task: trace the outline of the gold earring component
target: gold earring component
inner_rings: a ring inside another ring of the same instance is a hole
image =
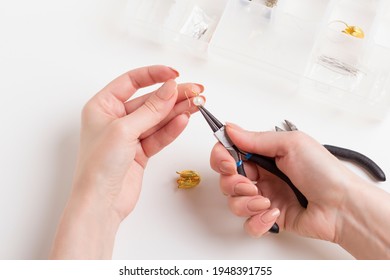
[[[346,34],[354,37],[357,38],[363,39],[365,36],[364,32],[361,27],[349,25],[346,23],[342,21],[337,20],[330,23],[341,23],[345,25],[346,27],[342,32]]]
[[[195,171],[189,170],[182,170],[184,171],[177,172],[175,172],[181,176],[177,179],[178,187],[178,188],[185,189],[187,189],[195,187],[200,183],[201,178],[199,173]]]
[[[188,101],[188,105],[189,109],[191,106],[191,102],[188,95],[187,94],[186,90],[184,90],[184,93]]]
[[[272,8],[276,6],[278,1],[279,0],[266,0],[265,3],[266,6]]]
[[[266,6],[270,8],[272,8],[276,6],[277,6],[278,0],[258,0],[253,2],[260,2],[264,4]],[[251,1],[252,3],[252,0],[248,0]]]

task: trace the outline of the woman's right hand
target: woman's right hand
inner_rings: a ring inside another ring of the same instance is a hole
[[[371,196],[376,199],[381,196],[386,198],[383,204],[390,205],[390,195],[382,191],[354,173],[315,140],[302,132],[297,131],[279,132],[254,132],[246,131],[235,125],[227,124],[227,133],[235,145],[246,152],[258,154],[274,158],[279,169],[288,176],[293,183],[308,198],[308,205],[306,209],[301,206],[292,191],[285,182],[272,174],[249,162],[245,163],[247,178],[237,173],[235,161],[221,144],[216,144],[211,154],[211,167],[220,174],[220,184],[222,192],[227,195],[231,211],[235,214],[247,218],[244,224],[246,231],[255,238],[266,234],[276,221],[281,229],[296,233],[302,236],[320,239],[338,243],[357,257],[362,256],[363,249],[354,252],[352,248],[360,245],[350,243],[347,239],[358,239],[359,232],[366,221],[365,212],[358,207],[367,202],[367,198]],[[356,227],[352,233],[344,232],[351,227]],[[390,207],[385,207],[385,211],[390,212]],[[253,181],[257,182],[254,186]]]

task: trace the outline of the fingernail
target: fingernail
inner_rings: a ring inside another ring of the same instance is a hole
[[[261,220],[265,223],[269,223],[275,221],[276,218],[280,216],[280,210],[278,208],[274,208],[266,212],[266,213],[261,216]]]
[[[178,71],[175,69],[171,67],[169,67],[176,75],[178,77],[180,75]]]
[[[220,164],[220,168],[219,168],[222,173],[226,175],[234,175],[236,172],[236,168],[234,164],[228,161],[222,161]]]
[[[191,115],[192,114],[188,111],[186,111],[182,113],[187,116],[189,119]]]
[[[247,208],[251,211],[255,212],[264,210],[270,207],[271,204],[269,199],[267,198],[262,197],[260,198],[256,198],[249,201],[247,205]]]
[[[256,186],[252,184],[240,183],[239,183],[234,187],[234,191],[236,195],[240,195],[249,196],[256,195],[258,194],[258,190]],[[256,211],[255,209],[254,211]],[[248,207],[249,209],[249,206]]]
[[[233,123],[227,122],[226,125],[228,128],[235,130],[243,131],[244,129],[237,125]]]
[[[174,80],[170,80],[166,82],[158,89],[158,90],[156,94],[159,97],[164,100],[168,100],[174,95],[177,90],[176,86],[176,82]],[[173,84],[173,85],[170,84],[174,83]]]
[[[202,93],[204,90],[204,86],[200,84],[194,83],[192,86],[192,91],[195,93]]]

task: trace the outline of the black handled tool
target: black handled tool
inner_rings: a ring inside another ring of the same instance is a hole
[[[350,161],[360,166],[370,174],[375,180],[380,181],[386,181],[386,176],[382,169],[372,160],[366,156],[356,151],[344,148],[331,145],[323,145],[329,152],[338,158],[342,160]],[[287,131],[295,131],[299,129],[291,122],[285,119],[285,126]],[[277,131],[285,131],[281,128],[276,126],[275,129]]]

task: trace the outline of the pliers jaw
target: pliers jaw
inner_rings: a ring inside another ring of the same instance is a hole
[[[243,163],[241,155],[242,153],[233,143],[229,137],[226,131],[226,127],[215,117],[205,108],[201,105],[199,105],[198,108],[214,133],[214,135],[219,142],[226,148],[235,161],[237,166],[237,169],[240,174],[245,176],[245,172],[243,167]]]
[[[243,165],[242,164],[241,155],[239,150],[238,149],[232,142],[226,132],[226,127],[215,117],[205,108],[201,105],[199,105],[198,108],[214,133],[214,135],[217,139],[229,152],[236,162],[237,166]]]
[[[204,107],[202,105],[198,105],[197,107],[202,114],[205,119],[214,133],[216,132],[223,127],[225,126],[215,117]]]

